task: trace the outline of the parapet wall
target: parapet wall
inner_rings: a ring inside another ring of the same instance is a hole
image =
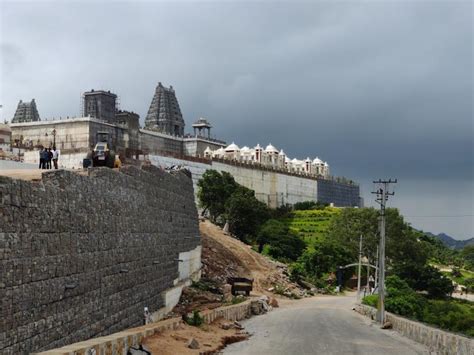
[[[474,340],[470,338],[445,331],[414,321],[386,312],[385,314],[386,321],[391,323],[394,330],[406,337],[411,339],[428,347],[431,353],[451,355],[474,355]],[[372,319],[376,318],[376,309],[365,305],[360,304],[354,309],[359,313]]]
[[[92,169],[88,176],[60,170],[44,173],[41,182],[32,182],[0,177],[0,291],[2,302],[0,313],[0,354],[24,354],[58,347],[75,342],[106,335],[143,324],[144,306],[154,313],[165,306],[166,290],[176,287],[199,270],[200,237],[191,179],[182,172],[168,174],[152,166],[142,170],[129,166],[118,172],[105,168]],[[184,255],[189,266],[179,265],[179,261]]]

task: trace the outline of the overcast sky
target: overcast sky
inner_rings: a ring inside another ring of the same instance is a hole
[[[80,93],[93,88],[110,90],[119,95],[122,109],[136,111],[144,119],[158,81],[175,88],[188,129],[193,121],[202,115],[212,121],[216,137],[241,145],[273,144],[293,158],[319,157],[329,162],[333,174],[350,177],[360,182],[367,205],[372,205],[371,180],[391,177],[400,179],[389,205],[400,208],[412,225],[434,233],[445,232],[459,239],[474,237],[473,63],[473,7],[470,1],[415,1],[211,2],[85,2],[33,2],[0,0],[1,69],[0,88],[1,119],[11,119],[19,100],[36,99],[41,118],[80,115]]]

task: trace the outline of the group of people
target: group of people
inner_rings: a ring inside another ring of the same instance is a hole
[[[58,169],[58,167],[59,149],[58,151],[54,145],[53,148],[44,148],[39,151],[39,169],[52,169],[52,162],[54,165],[54,169]]]

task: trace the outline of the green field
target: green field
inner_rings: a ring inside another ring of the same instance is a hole
[[[336,215],[340,213],[340,209],[327,207],[322,210],[299,210],[291,212],[289,216],[281,219],[281,222],[285,223],[289,228],[293,232],[300,236],[306,242],[310,245],[315,241],[320,240],[321,237],[325,235],[329,226],[331,219]]]

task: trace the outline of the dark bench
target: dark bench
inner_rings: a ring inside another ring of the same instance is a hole
[[[229,277],[226,282],[232,286],[231,292],[234,296],[239,292],[244,292],[248,296],[252,290],[253,288],[253,279],[244,278],[240,277]]]

